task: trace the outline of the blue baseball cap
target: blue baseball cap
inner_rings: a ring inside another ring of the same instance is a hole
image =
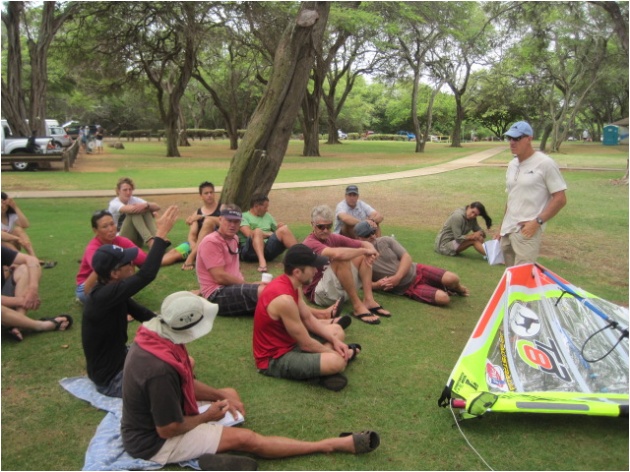
[[[529,136],[533,136],[533,130],[531,126],[527,122],[523,121],[519,121],[512,125],[512,127],[503,135],[511,137],[516,138],[520,137],[524,135]]]

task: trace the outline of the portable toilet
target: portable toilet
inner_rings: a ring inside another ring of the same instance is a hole
[[[602,145],[619,145],[619,133],[618,126],[612,125],[608,125],[603,128],[603,138]]]

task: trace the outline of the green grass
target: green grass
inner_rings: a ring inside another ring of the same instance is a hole
[[[473,294],[468,298],[455,298],[448,308],[436,308],[384,293],[376,297],[395,315],[375,328],[355,321],[348,331],[348,341],[362,343],[364,351],[348,370],[349,386],[337,394],[308,383],[270,379],[257,374],[251,352],[251,318],[219,318],[209,335],[188,347],[197,362],[197,377],[213,385],[238,388],[247,408],[246,426],[263,434],[292,436],[309,441],[352,430],[375,429],[381,433],[382,445],[375,453],[363,456],[335,454],[309,456],[283,460],[258,460],[261,470],[479,470],[485,468],[458,433],[449,411],[437,407],[437,398],[502,273],[502,268],[488,266],[479,255],[469,253],[453,259],[433,253],[433,239],[442,222],[455,207],[477,200],[483,201],[496,223],[500,222],[504,204],[503,183],[505,168],[481,167],[438,175],[361,185],[362,197],[387,214],[384,234],[394,234],[416,260],[457,272]],[[33,318],[68,311],[75,319],[75,327],[64,333],[27,334],[23,343],[2,340],[2,468],[6,470],[80,470],[86,448],[104,414],[68,394],[57,383],[62,378],[86,374],[80,339],[81,311],[74,301],[74,280],[82,252],[92,233],[88,223],[91,212],[104,206],[108,199],[24,199],[17,201],[32,223],[29,233],[41,257],[57,259],[58,267],[44,271],[40,292],[43,305]],[[551,222],[544,239],[541,263],[584,289],[615,302],[628,305],[628,187],[611,185],[610,179],[621,177],[620,172],[564,172],[569,187],[567,207]],[[628,419],[619,419],[541,415],[495,414],[461,424],[468,439],[493,468],[500,470],[628,470]],[[320,202],[333,204],[341,198],[340,187],[313,190],[299,189],[271,192],[272,214],[290,225],[300,240],[308,234],[308,211],[289,212],[297,203],[307,200],[308,208]],[[22,189],[56,188],[63,177],[71,188],[113,188],[114,176],[107,174],[85,178],[86,173],[39,172],[22,174],[3,173],[3,190]],[[194,274],[174,266],[161,269],[156,280],[135,298],[156,311],[165,296],[177,290],[188,290],[198,287]],[[129,175],[136,175],[144,188],[194,186],[201,179],[199,171],[185,184],[172,182],[164,165],[183,161],[154,158],[154,168],[149,167],[149,154],[142,170],[134,168],[135,159],[127,163]],[[197,205],[197,195],[168,197],[164,199],[189,209]],[[180,220],[170,235],[174,243],[185,240],[186,226]],[[246,280],[258,280],[255,263],[242,265]],[[352,156],[343,155],[344,172],[358,171]],[[311,164],[302,164],[304,180],[313,179]],[[269,268],[276,276],[282,272],[277,260]],[[383,154],[390,148],[384,145],[367,148]],[[291,156],[287,165],[299,165],[299,158]],[[405,155],[399,159],[424,159]],[[31,178],[41,179],[33,188]],[[210,175],[218,186],[223,181]],[[380,158],[361,158],[370,162]]]
[[[600,143],[587,143],[575,142],[573,143],[564,143],[558,153],[549,154],[561,167],[576,168],[594,168],[617,169],[625,169],[627,164],[628,154],[628,145],[610,146],[604,146]],[[504,163],[510,158],[511,154],[508,150],[504,152],[484,161],[486,163]]]
[[[180,148],[182,158],[165,158],[165,143],[156,141],[124,143],[125,150],[107,149],[104,155],[80,155],[73,171],[66,173],[57,168],[53,171],[27,172],[3,172],[3,190],[8,191],[29,188],[45,190],[100,189],[113,188],[118,177],[123,175],[131,177],[143,188],[171,188],[194,187],[204,178],[220,185],[225,178],[233,154],[226,140],[213,141],[194,141],[191,147]],[[322,143],[320,147],[322,157],[302,157],[302,141],[291,141],[276,182],[288,182],[326,179],[396,172],[439,164],[471,153],[494,147],[497,143],[473,144],[458,149],[438,144],[427,144],[427,153],[414,153],[414,143],[391,142],[346,141],[342,144],[333,146]]]

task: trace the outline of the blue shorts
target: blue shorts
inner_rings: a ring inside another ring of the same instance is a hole
[[[282,242],[277,237],[274,232],[265,242],[264,255],[266,261],[271,261],[284,252],[286,248]],[[246,262],[258,262],[258,258],[254,250],[252,242],[252,238],[248,238],[241,248],[240,253],[240,260]]]

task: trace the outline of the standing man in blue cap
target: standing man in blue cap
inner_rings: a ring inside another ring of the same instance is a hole
[[[506,176],[506,191],[508,195],[505,213],[500,231],[501,244],[506,266],[510,266],[535,262],[539,254],[543,229],[547,222],[556,215],[566,204],[566,184],[555,161],[545,154],[534,150],[532,143],[534,133],[531,126],[525,121],[516,122],[505,134],[510,142],[510,149],[515,158],[509,163]]]

